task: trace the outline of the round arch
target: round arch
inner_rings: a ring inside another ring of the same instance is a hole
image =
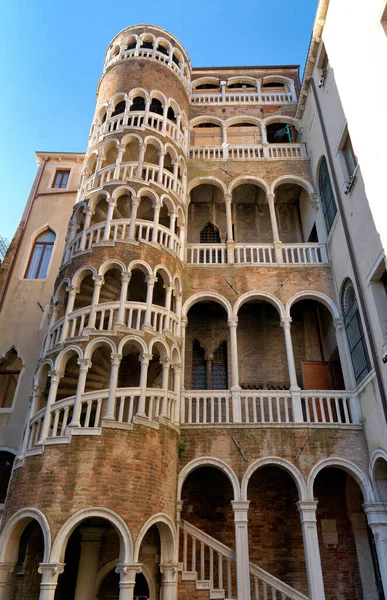
[[[363,471],[356,465],[347,459],[337,457],[330,457],[320,460],[310,471],[307,482],[308,500],[314,500],[314,482],[319,472],[325,468],[331,467],[343,470],[353,477],[361,489],[365,503],[374,501],[374,493],[370,481]]]
[[[211,457],[202,457],[193,460],[186,465],[184,467],[179,474],[178,479],[177,501],[181,501],[181,494],[184,483],[190,473],[198,468],[202,467],[211,466],[220,470],[227,476],[231,483],[233,490],[234,500],[240,500],[240,486],[238,478],[232,468],[225,462],[219,458]]]
[[[148,275],[153,275],[152,270],[150,266],[144,261],[134,259],[136,260],[131,261],[128,266],[128,271],[130,274],[133,269],[138,269],[144,272]]]
[[[255,78],[247,76],[235,76],[227,79],[227,82],[226,87],[228,87],[236,83],[241,83],[242,85],[245,83],[253,85],[257,88],[257,81]]]
[[[44,514],[37,509],[28,507],[19,510],[10,517],[3,530],[0,537],[0,563],[16,563],[17,559],[20,538],[26,526],[34,520],[38,522],[42,531],[44,542],[44,547],[43,562],[49,562],[49,558],[51,550],[51,536],[49,524]]]
[[[194,117],[190,122],[191,129],[197,125],[205,123],[209,123],[214,124],[220,127],[222,127],[225,123],[225,121],[219,118],[212,115],[200,115],[202,116]]]
[[[300,125],[299,121],[295,118],[290,116],[282,115],[272,115],[262,119],[262,123],[266,126],[270,124],[271,123],[285,123],[292,124],[297,130],[298,132],[300,129]]]
[[[200,185],[208,184],[217,187],[223,191],[223,192],[225,196],[227,192],[227,188],[225,184],[220,180],[214,177],[208,177],[202,176],[204,177],[198,177],[193,180],[190,184],[188,188],[188,194],[190,194],[192,190]]]
[[[329,311],[333,319],[337,319],[341,317],[340,312],[338,308],[331,298],[330,299],[327,295],[317,291],[313,291],[305,290],[306,291],[301,291],[293,295],[287,302],[285,310],[285,316],[290,317],[291,308],[297,301],[304,300],[315,300],[321,302]]]
[[[93,211],[95,211],[97,205],[101,200],[105,200],[108,204],[110,197],[110,193],[104,190],[100,191],[94,192],[89,198],[88,204],[89,208]]]
[[[267,195],[269,192],[269,188],[266,182],[258,177],[252,176],[240,176],[232,180],[228,187],[228,193],[232,193],[235,188],[241,185],[248,184],[256,185],[262,189]]]
[[[129,143],[134,140],[137,140],[139,143],[140,145],[143,141],[142,138],[138,134],[132,133],[127,133],[121,140],[121,148],[125,148],[125,146]]]
[[[34,385],[39,385],[40,377],[41,377],[43,368],[48,365],[49,367],[49,371],[52,371],[54,368],[54,364],[51,358],[45,358],[43,362],[38,366],[34,376]]]
[[[276,188],[283,184],[289,183],[290,184],[294,184],[299,186],[306,190],[309,195],[316,194],[312,184],[305,179],[301,177],[294,175],[282,175],[273,181],[270,187],[271,193],[274,193]]]
[[[225,298],[219,294],[215,292],[201,292],[194,295],[187,299],[183,306],[182,311],[182,316],[185,317],[192,306],[197,303],[203,301],[212,301],[216,302],[222,306],[226,311],[228,319],[232,317],[232,308],[230,302]]]
[[[147,354],[148,352],[148,347],[146,343],[141,337],[134,335],[128,335],[121,339],[118,348],[118,353],[121,354],[124,347],[128,342],[133,342],[137,343],[144,353]]]
[[[152,351],[155,344],[159,344],[164,350],[165,354],[165,358],[170,358],[170,351],[168,346],[165,341],[160,338],[156,337],[154,339],[153,337],[149,344],[149,354],[150,354],[154,355]]]
[[[167,267],[161,264],[159,264],[154,268],[153,273],[156,277],[157,275],[157,273],[161,271],[163,271],[166,275],[168,279],[168,284],[172,284],[173,280],[173,278],[170,272]]]
[[[148,519],[145,524],[141,528],[136,539],[134,549],[134,562],[138,562],[141,544],[148,530],[154,525],[156,525],[159,531],[161,544],[161,553],[160,564],[171,562],[175,560],[177,561],[177,550],[176,546],[177,534],[175,525],[172,519],[167,515],[163,513],[157,513]],[[161,524],[161,527],[157,526]]]
[[[192,83],[192,89],[193,91],[197,89],[198,85],[202,85],[209,84],[217,85],[218,88],[220,88],[220,82],[219,78],[213,77],[200,77],[202,78],[195,79]]]
[[[84,358],[90,359],[94,351],[98,348],[104,345],[110,347],[112,354],[117,352],[116,346],[113,341],[106,337],[98,337],[89,342],[85,349],[84,354]]]
[[[67,360],[71,357],[71,353],[77,354],[79,359],[83,358],[82,349],[75,345],[68,346],[59,353],[55,361],[54,370],[58,370],[62,373],[67,363]]]
[[[245,116],[237,116],[231,117],[225,120],[225,123],[227,127],[229,127],[235,124],[244,123],[248,123],[260,127],[262,122],[259,118],[253,116],[249,116],[247,115]]]
[[[57,534],[53,544],[49,562],[56,563],[64,562],[64,556],[68,540],[75,529],[81,522],[88,518],[97,517],[104,519],[110,523],[115,528],[120,539],[120,555],[119,559],[121,563],[129,563],[133,562],[133,541],[129,530],[122,518],[116,512],[104,507],[96,507],[82,509],[73,514],[62,526]]]
[[[101,264],[98,270],[98,275],[104,276],[108,270],[112,268],[117,267],[121,270],[122,273],[126,273],[127,271],[126,265],[121,261],[116,259],[110,259]]]
[[[292,477],[296,485],[299,495],[299,500],[303,501],[307,499],[307,487],[300,471],[290,461],[274,456],[271,456],[255,460],[248,468],[242,478],[241,491],[241,500],[247,500],[247,493],[249,480],[255,471],[265,466],[276,466],[288,472]]]
[[[129,193],[132,197],[136,195],[134,190],[132,187],[125,185],[121,185],[114,189],[114,190],[112,194],[112,198],[116,199],[120,197],[120,195],[126,195]]]
[[[73,276],[71,283],[74,287],[79,287],[85,277],[90,274],[93,276],[97,276],[97,271],[95,267],[93,266],[83,266],[77,270]]]
[[[252,291],[244,294],[238,298],[232,309],[233,317],[237,317],[240,309],[245,303],[255,299],[264,300],[268,302],[274,306],[277,310],[281,319],[286,316],[286,312],[284,307],[281,301],[273,295],[268,292]]]

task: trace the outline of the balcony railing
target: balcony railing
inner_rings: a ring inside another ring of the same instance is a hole
[[[82,394],[80,424],[77,434],[84,432],[91,433],[100,433],[100,429],[103,425],[103,418],[106,408],[109,390],[100,390]],[[50,408],[50,425],[48,439],[52,442],[69,436],[68,426],[72,418],[75,396],[56,401]],[[131,425],[137,412],[141,390],[140,388],[118,388],[116,392],[115,415],[115,423]],[[161,414],[162,404],[165,395],[164,390],[156,388],[148,388],[146,392],[145,409],[145,416],[150,421],[157,422]],[[31,450],[36,446],[40,439],[46,409],[44,407],[30,419],[27,433],[28,437],[27,450]],[[165,416],[173,422],[176,417],[176,396],[174,392],[168,391]]]
[[[181,256],[181,250],[182,246],[179,237],[166,227],[160,224],[155,225],[155,222],[136,219],[134,235],[134,239],[139,242],[155,242]],[[103,221],[90,226],[85,232],[81,232],[70,242],[65,250],[65,263],[69,262],[75,254],[84,250],[88,250],[102,242],[106,223]],[[115,219],[110,222],[110,229],[109,242],[124,242],[129,240],[130,219]],[[156,234],[153,233],[156,227]],[[84,239],[82,246],[82,238]]]
[[[188,139],[181,130],[179,130],[175,123],[168,119],[164,122],[163,116],[149,111],[146,123],[144,121],[145,115],[145,111],[131,111],[127,114],[122,113],[110,118],[104,123],[95,128],[90,139],[90,147],[101,140],[103,135],[118,131],[122,131],[127,128],[143,129],[148,128],[158,133],[165,134],[182,147],[185,153],[188,149]]]
[[[160,169],[158,165],[143,163],[140,176],[137,177],[138,162],[126,162],[118,165],[114,164],[108,166],[101,169],[88,178],[82,186],[81,195],[85,196],[90,190],[100,188],[107,184],[112,182],[123,183],[130,179],[134,179],[138,178],[143,180],[148,183],[156,183],[163,186],[167,190],[176,193],[182,201],[184,198],[184,191],[182,182],[172,173],[165,168],[159,176]]]
[[[270,144],[238,145],[204,146],[190,146],[190,159],[217,160],[227,159],[228,160],[251,160],[280,159],[307,159],[306,145],[303,143],[287,143],[283,144]]]
[[[255,104],[259,103],[270,104],[288,103],[295,102],[290,92],[263,92],[259,93],[255,91],[251,92],[243,91],[238,92],[214,93],[195,93],[191,94],[191,103],[196,104]]]
[[[319,424],[346,425],[357,424],[356,418],[352,415],[351,400],[354,396],[351,392],[341,391],[302,391],[294,397],[289,390],[278,390],[241,391],[239,395],[234,396],[230,391],[193,390],[182,393],[181,412],[181,423],[188,425],[214,425],[242,423],[247,425],[262,424],[279,424],[294,423],[297,412],[294,406],[295,402],[301,403],[302,423],[315,425]]]
[[[45,346],[45,352],[49,351],[62,341],[70,339],[85,336],[84,330],[88,327],[91,306],[87,306],[76,310],[68,314],[68,326],[66,339],[62,339],[62,335],[64,323],[64,317],[58,320],[53,326],[48,333],[47,342]],[[117,321],[120,304],[119,302],[106,302],[96,305],[95,331],[113,331]],[[123,321],[126,328],[140,330],[144,324],[146,309],[146,304],[141,302],[125,301]],[[161,334],[166,330],[168,312],[166,308],[152,305],[150,326],[157,332]],[[169,312],[169,325],[168,330],[174,336],[178,336],[178,319],[175,313]]]
[[[235,243],[228,249],[226,244],[190,244],[186,245],[186,263],[200,265],[233,263],[238,264],[257,264],[262,265],[285,264],[294,265],[327,264],[328,258],[325,244],[277,244],[278,253],[276,255],[276,249],[274,244],[245,244]]]

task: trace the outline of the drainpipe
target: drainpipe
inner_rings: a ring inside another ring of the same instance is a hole
[[[358,292],[363,315],[364,322],[373,361],[378,386],[385,418],[387,424],[387,399],[380,368],[376,346],[373,335],[360,277],[347,220],[345,214],[340,189],[337,181],[332,154],[330,148],[318,96],[314,79],[311,76],[309,83],[312,90],[323,135],[325,146],[336,198],[338,203],[342,221],[344,233],[350,257],[351,264],[353,271]]]

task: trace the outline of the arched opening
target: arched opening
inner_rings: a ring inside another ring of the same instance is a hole
[[[74,304],[74,310],[86,307],[91,305],[94,289],[94,284],[93,275],[86,271],[82,275],[82,279],[80,283],[78,283],[79,287],[79,292],[76,294]]]
[[[56,401],[59,401],[65,398],[70,397],[75,395],[77,387],[79,375],[79,366],[78,362],[79,356],[75,351],[70,350],[66,355],[66,361],[64,367],[62,364],[62,369],[63,375],[60,380],[57,391],[56,397]],[[61,418],[63,417],[63,413],[61,412]]]
[[[166,307],[166,291],[170,283],[168,275],[163,269],[159,269],[156,274],[156,281],[154,285],[153,292],[153,297],[152,304],[158,306],[162,307]]]
[[[175,50],[173,53],[172,59],[173,63],[177,65],[177,67],[180,67],[181,61],[182,59],[180,53],[179,53]]]
[[[86,173],[88,177],[89,176],[95,173],[97,164],[97,157],[98,159],[97,153],[93,153],[89,158],[87,161],[85,171],[85,175]],[[105,122],[106,118],[106,110],[103,118],[102,123]]]
[[[351,280],[347,278],[343,285],[341,297],[341,304],[344,320],[344,324],[348,341],[352,364],[357,384],[359,384],[370,371],[371,367],[369,356],[359,309],[355,290]]]
[[[126,219],[126,220],[130,219],[131,211],[131,195],[127,194],[123,194],[118,197],[113,213],[113,219]],[[110,235],[113,236],[113,230],[111,230]]]
[[[66,241],[67,245],[71,243],[73,239],[77,236],[79,232],[83,230],[84,226],[85,218],[85,206],[81,206],[75,211],[72,218],[70,222],[67,236]]]
[[[66,281],[59,285],[59,287],[56,292],[55,296],[56,298],[53,303],[54,319],[54,324],[64,316],[68,300],[68,282]]]
[[[229,90],[256,90],[256,84],[254,84],[250,81],[241,79],[239,81],[231,83],[228,83],[226,89]]]
[[[145,36],[142,41],[141,46],[140,44],[140,49],[153,49],[153,45],[154,41],[152,37],[148,36]]]
[[[165,349],[161,343],[157,342],[152,346],[152,357],[149,362],[147,377],[147,388],[156,388],[160,389],[163,388],[162,381],[162,372],[163,370],[162,359],[166,358],[166,353]]]
[[[158,99],[156,98],[152,98],[151,101],[149,109],[150,112],[163,116],[163,106],[162,102]]]
[[[100,390],[104,390],[109,389],[111,365],[111,347],[105,344],[101,344],[94,349],[91,355],[90,360],[91,365],[88,370],[86,378],[85,388],[85,392],[90,392]],[[84,410],[86,411],[86,405],[84,405]],[[92,419],[92,423],[94,423],[94,419]]]
[[[191,133],[191,145],[196,146],[220,146],[222,143],[222,131],[220,125],[221,124],[209,122],[204,122],[193,126]]]
[[[126,50],[130,50],[135,49],[137,44],[137,40],[135,36],[131,37],[127,40]]]
[[[21,358],[19,357],[16,349],[13,346],[0,361],[0,408],[11,408],[13,403],[14,398],[19,378],[23,366]]]
[[[249,539],[249,555],[250,561],[292,587],[303,593],[308,595],[308,590],[303,539],[299,514],[296,503],[299,499],[298,491],[293,477],[284,469],[272,465],[259,468],[252,475],[248,483],[247,498],[250,502],[248,535]],[[252,580],[252,590],[255,587]]]
[[[255,145],[261,143],[261,132],[260,128],[257,123],[245,122],[240,122],[234,123],[228,126],[227,131],[227,141],[231,147],[235,146],[248,145],[248,146]]]
[[[16,563],[12,573],[8,575],[8,584],[6,588],[8,594],[7,598],[27,598],[30,600],[39,600],[40,596],[40,588],[41,576],[38,571],[40,562],[43,562],[44,550],[44,539],[42,530],[39,524],[36,520],[29,518],[24,518],[14,526],[16,530],[15,534],[19,541],[13,540],[14,547],[13,549],[14,555],[9,562]]]
[[[130,138],[125,138],[124,151],[122,156],[121,165],[125,163],[132,162],[137,162],[139,157],[139,142],[138,138],[134,137],[128,137]]]
[[[215,552],[211,555],[210,547],[206,544],[201,545],[192,526],[224,544],[231,549],[235,549],[234,534],[234,517],[231,502],[234,498],[231,482],[224,472],[212,466],[203,465],[190,473],[184,482],[182,492],[183,507],[182,512],[184,535],[180,535],[180,560],[184,560],[183,571],[188,572],[196,571],[199,580],[211,580],[213,589],[224,590],[226,598],[236,598],[236,570],[234,562],[226,561],[222,555]]]
[[[117,268],[111,268],[104,273],[103,280],[103,284],[100,291],[99,304],[110,302],[119,302],[120,298],[121,284],[121,271]],[[98,320],[104,318],[109,320],[109,311],[106,311],[104,317],[102,312],[98,311],[97,314],[96,327],[99,329],[106,329],[107,322],[103,324]]]
[[[142,270],[138,268],[132,268],[130,280],[128,287],[127,299],[128,301],[145,303],[147,294],[147,283],[146,281],[147,273]]]
[[[202,301],[193,305],[188,312],[188,324],[186,331],[185,384],[186,389],[204,389],[224,390],[228,389],[229,373],[229,359],[228,355],[229,339],[229,330],[226,311],[219,303],[211,301]]]
[[[153,140],[148,140],[146,145],[146,149],[144,157],[144,163],[147,164],[157,165],[159,164],[159,160],[160,146]],[[145,174],[144,173],[143,178],[145,178]]]
[[[160,42],[159,42],[157,46],[157,47],[156,51],[166,56],[169,56],[169,51],[167,47]]]
[[[269,207],[266,197],[265,191],[257,185],[248,183],[237,186],[233,189],[232,196],[232,207],[234,227],[234,237],[236,242],[241,243],[273,243],[273,235]],[[252,262],[252,250],[247,248],[246,262]]]
[[[103,579],[97,593],[96,600],[118,600],[119,596],[119,576],[115,571],[115,567],[112,568]],[[143,573],[137,573],[136,576],[135,585],[133,595],[134,600],[146,600],[150,598],[149,591],[149,587],[146,579]]]
[[[216,186],[211,184],[203,184],[196,187],[191,191],[189,208],[188,213],[188,224],[187,229],[188,243],[215,243],[226,240],[226,209],[222,190]],[[205,236],[218,241],[203,242]],[[202,261],[206,263],[212,261]]]
[[[145,111],[145,98],[141,96],[135,96],[132,100],[132,102],[130,108],[130,112],[139,111]]]
[[[284,91],[287,89],[287,85],[282,81],[278,80],[272,80],[272,79],[269,81],[264,81],[262,84],[262,89],[268,91],[272,89],[278,91]]]
[[[383,595],[378,565],[372,533],[368,527],[362,507],[364,500],[359,486],[351,475],[341,469],[333,467],[326,467],[318,473],[314,483],[313,495],[318,500],[317,511],[317,524],[321,564],[325,590],[329,590],[329,598],[336,600],[348,597],[355,599],[372,598],[382,599]]]
[[[35,383],[37,387],[36,402],[31,407],[31,417],[42,409],[46,407],[50,385],[50,364],[47,363],[40,367],[35,380]]]
[[[203,83],[196,85],[193,84],[193,90],[196,91],[216,90],[219,91],[219,83],[215,83],[205,82],[207,83]]]
[[[154,212],[155,198],[146,192],[141,195],[140,201],[137,212],[137,219],[144,221],[148,221],[153,222],[154,218]],[[144,239],[144,231],[141,234],[141,239]],[[151,238],[146,238],[145,237],[146,241],[151,241]],[[151,235],[151,230],[148,230],[149,236]]]
[[[116,560],[119,564],[120,544],[120,538],[115,528],[105,519],[98,517],[89,517],[80,523],[71,534],[67,542],[64,559],[65,567],[63,572],[59,577],[54,600],[73,600],[77,598],[98,598],[98,600],[109,600],[119,597],[119,576],[114,569],[103,580],[97,590],[99,568],[107,563]]]
[[[134,340],[130,340],[124,343],[122,351],[122,357],[119,368],[118,375],[118,388],[133,388],[139,387],[141,366],[140,361],[142,349],[138,342]]]
[[[0,505],[4,504],[6,499],[8,487],[12,472],[13,464],[15,459],[15,455],[7,451],[0,451]]]
[[[237,334],[238,338],[238,356],[239,378],[242,389],[251,390],[285,390],[290,387],[284,335],[278,311],[271,303],[261,299],[253,299],[243,304],[239,310]]]
[[[278,122],[272,122],[266,126],[267,137],[267,141],[270,143],[282,144],[285,143],[293,143],[298,141],[298,132],[294,125],[288,123]]]
[[[175,112],[171,106],[168,108],[167,115],[167,119],[173,122],[174,123],[176,123],[176,116]]]
[[[385,503],[387,502],[387,464],[386,460],[382,458],[378,458],[375,462],[373,471],[374,479],[374,485],[378,501]]]
[[[108,142],[105,147],[104,145],[103,152],[103,159],[101,167],[101,169],[105,168],[109,166],[117,164],[116,163],[118,154],[118,150],[116,142]]]
[[[311,209],[309,199],[309,195],[304,188],[297,184],[291,183],[285,183],[276,187],[275,194],[275,208],[280,240],[284,243],[303,243],[308,241],[311,226],[309,213]]]
[[[125,100],[121,100],[116,103],[113,111],[112,112],[111,117],[115,117],[116,116],[124,113],[125,111],[126,106],[126,102]]]
[[[98,197],[95,203],[95,208],[90,221],[90,226],[98,223],[105,222],[107,213],[108,205],[108,201],[106,196],[102,195]]]
[[[321,303],[313,299],[298,300],[291,308],[291,316],[292,320],[291,329],[293,350],[298,384],[301,389],[310,390],[341,390],[345,389],[343,376],[333,320],[330,311]]]

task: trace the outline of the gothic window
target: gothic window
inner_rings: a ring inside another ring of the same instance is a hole
[[[320,164],[318,180],[319,186],[319,191],[328,234],[332,226],[335,216],[337,212],[337,208],[335,200],[325,157],[323,157]]]
[[[56,237],[54,233],[51,229],[47,229],[36,238],[34,244],[30,257],[26,271],[25,276],[26,279],[45,279],[53,248]]]
[[[202,230],[200,233],[200,243],[204,243],[208,244],[215,243],[220,243],[220,237],[218,228],[213,225],[212,223],[208,223]]]
[[[14,348],[11,348],[0,362],[0,408],[11,408],[16,390],[18,380],[22,367],[22,362]]]
[[[195,339],[193,342],[192,365],[192,388],[196,390],[203,390],[207,389],[207,369],[205,357],[205,350],[201,346],[199,341]]]
[[[227,364],[227,342],[223,341],[218,347],[215,351],[213,356],[211,374],[211,389],[215,389],[222,390],[228,389]]]
[[[345,327],[349,346],[352,363],[357,384],[360,383],[370,370],[371,367],[367,348],[361,319],[354,288],[351,280],[347,278],[344,284],[342,292],[341,301]]]
[[[1,451],[0,454],[0,504],[4,504],[7,495],[7,491],[9,482],[11,476],[14,459],[15,459],[15,455],[9,452]]]

